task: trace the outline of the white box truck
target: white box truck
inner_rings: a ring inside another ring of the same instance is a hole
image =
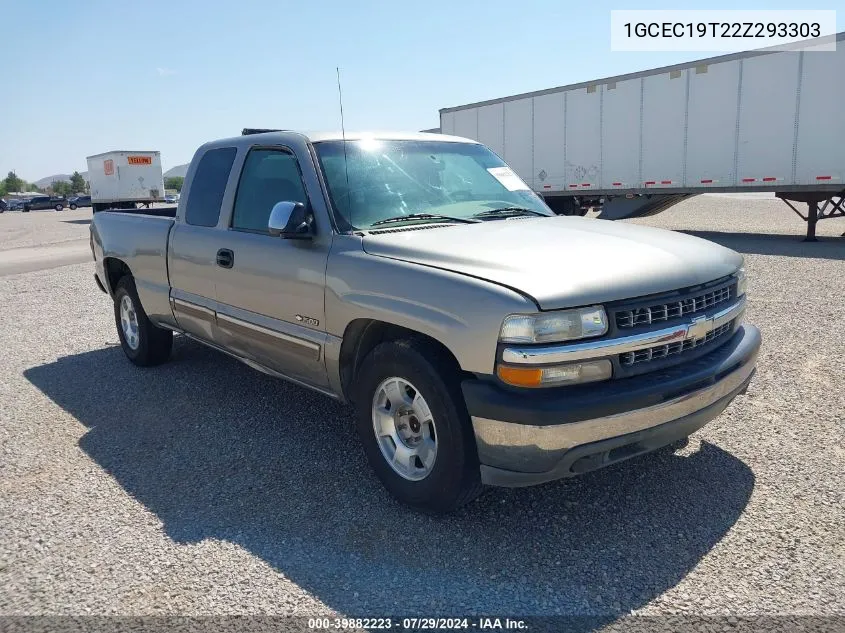
[[[706,192],[773,191],[784,200],[807,202],[808,237],[813,238],[816,219],[845,215],[842,194],[845,189],[845,80],[845,33],[839,33],[836,52],[754,50],[440,110],[440,132],[475,139],[494,149],[557,213],[576,214],[603,205],[602,217],[619,217],[655,213],[688,196]]]
[[[97,212],[106,209],[134,209],[140,203],[146,204],[163,201],[165,194],[160,154],[158,151],[111,151],[87,157],[88,171],[93,211]]]

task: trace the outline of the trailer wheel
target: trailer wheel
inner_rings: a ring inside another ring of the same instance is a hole
[[[167,361],[171,352],[173,337],[172,331],[155,326],[149,319],[144,311],[138,296],[133,277],[127,274],[119,280],[114,295],[114,312],[117,329],[122,349],[131,362],[142,367],[158,365]]]
[[[544,199],[547,206],[557,215],[571,216],[575,215],[584,216],[587,211],[582,209],[573,196],[550,196]]]

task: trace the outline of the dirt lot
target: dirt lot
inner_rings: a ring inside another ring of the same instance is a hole
[[[26,212],[6,212],[0,215],[0,275],[27,272],[52,268],[59,266],[92,261],[89,243],[89,227],[92,215],[92,208],[82,208],[72,211],[68,209],[58,212],[51,210]],[[163,204],[153,204],[154,207],[171,206]]]
[[[352,432],[350,410],[315,394],[267,377],[189,341],[177,341],[171,363],[148,371],[131,366],[118,347],[110,300],[94,286],[87,242],[90,210],[0,215],[0,614],[177,614],[268,613],[314,615],[604,614],[609,621],[627,613],[766,614],[845,614],[845,278],[845,220],[820,222],[821,243],[802,243],[803,225],[781,202],[770,199],[707,196],[692,200],[658,216],[633,222],[689,231],[744,252],[750,279],[748,320],[762,328],[764,345],[751,389],[679,452],[650,455],[577,479],[521,490],[494,490],[453,516],[425,517],[393,503],[370,472]]]

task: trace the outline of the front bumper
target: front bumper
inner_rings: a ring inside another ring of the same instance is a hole
[[[592,385],[556,389],[547,393],[510,391],[481,380],[464,381],[462,387],[474,428],[483,483],[511,487],[532,485],[587,472],[657,449],[689,435],[720,414],[737,395],[745,391],[754,372],[761,340],[759,331],[755,326],[743,325],[737,329],[731,340],[711,353],[678,366],[632,378]]]

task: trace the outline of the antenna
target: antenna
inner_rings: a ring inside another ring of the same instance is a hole
[[[340,78],[339,67],[336,67],[338,91],[339,97],[342,136],[342,140],[344,153],[344,164],[346,183],[346,192],[347,204],[350,216],[349,218],[349,222],[354,228],[354,224],[352,216],[352,200],[350,194],[350,190],[348,168],[348,160],[345,133],[345,129],[343,108],[341,82]]]

